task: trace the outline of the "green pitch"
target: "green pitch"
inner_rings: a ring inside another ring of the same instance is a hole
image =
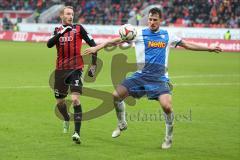
[[[112,139],[111,134],[116,125],[116,117],[113,111],[99,118],[83,122],[81,135],[82,145],[75,145],[71,139],[73,124],[71,124],[71,132],[67,135],[62,134],[62,122],[54,115],[55,100],[52,91],[48,85],[49,76],[54,69],[56,56],[55,49],[48,49],[44,43],[26,43],[0,42],[0,100],[0,159],[7,160],[17,159],[26,160],[41,160],[45,159],[58,160],[72,159],[91,160],[126,159],[147,160],[166,159],[171,160],[175,159],[192,160],[237,160],[240,155],[240,127],[239,123],[240,117],[240,53],[226,53],[218,54],[180,50],[172,50],[169,59],[169,72],[173,84],[175,84],[173,94],[173,102],[175,114],[174,144],[170,150],[161,150],[160,146],[164,136],[164,123],[159,115],[160,109],[159,104],[155,101],[148,101],[144,98],[137,101],[136,106],[127,106],[128,121],[129,127],[118,139]],[[85,83],[84,86],[112,93],[113,89],[111,79],[111,57],[121,52],[128,56],[129,63],[135,61],[134,49],[122,50],[118,49],[108,53],[100,52],[99,56],[104,62],[103,68],[95,83]],[[81,97],[84,111],[88,111],[97,107],[102,101],[89,97]]]

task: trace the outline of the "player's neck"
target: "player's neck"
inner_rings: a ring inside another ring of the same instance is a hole
[[[67,26],[72,26],[72,24],[62,24],[62,26],[66,27]]]
[[[74,24],[70,24],[62,22],[62,24],[64,27],[68,26],[72,26]]]
[[[160,31],[160,27],[155,30],[151,30],[151,32],[155,33],[159,31]]]

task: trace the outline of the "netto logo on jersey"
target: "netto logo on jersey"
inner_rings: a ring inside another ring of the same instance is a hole
[[[148,47],[151,48],[165,48],[166,47],[166,43],[165,42],[161,42],[149,41],[148,43]]]
[[[67,37],[61,37],[59,38],[59,42],[66,42],[74,40],[73,39],[73,37],[71,36]]]

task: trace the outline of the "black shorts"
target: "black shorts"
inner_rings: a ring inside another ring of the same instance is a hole
[[[81,78],[82,74],[82,70],[78,69],[79,70],[55,70],[55,77],[54,90],[55,98],[60,98],[58,99],[65,98],[68,94],[70,88],[70,92],[76,92],[82,94],[82,82]]]

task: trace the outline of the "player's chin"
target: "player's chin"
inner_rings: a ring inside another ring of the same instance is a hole
[[[69,25],[71,25],[73,23],[72,20],[68,20],[67,23]]]
[[[156,32],[158,28],[156,27],[150,27],[150,30],[155,32],[155,30]]]

